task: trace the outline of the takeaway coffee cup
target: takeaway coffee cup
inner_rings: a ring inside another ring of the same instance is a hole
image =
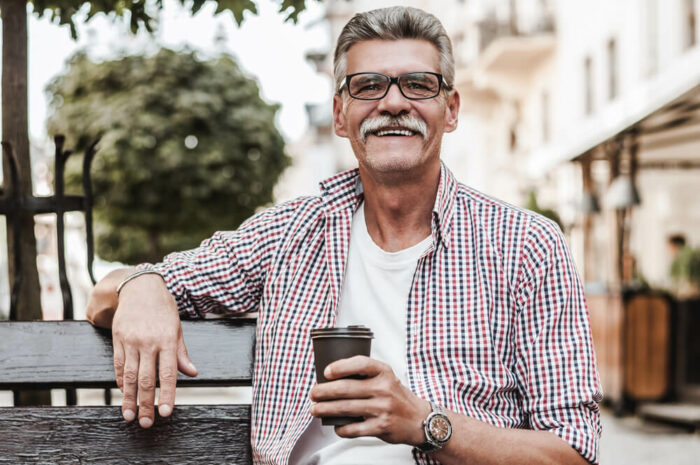
[[[315,361],[315,366],[318,383],[328,382],[323,373],[326,367],[334,361],[359,355],[370,356],[373,333],[369,328],[359,325],[346,327],[330,328],[319,328],[311,330]],[[322,417],[322,425],[328,425],[339,426],[364,420],[360,417]]]

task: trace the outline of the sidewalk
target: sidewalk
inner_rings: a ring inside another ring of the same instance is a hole
[[[615,418],[610,411],[603,410],[602,420],[603,432],[600,448],[601,465],[697,465],[700,461],[700,433],[689,433],[684,429],[662,424],[643,421],[639,418],[632,416],[621,418]]]

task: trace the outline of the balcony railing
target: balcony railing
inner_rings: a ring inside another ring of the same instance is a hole
[[[506,20],[493,17],[488,18],[478,24],[479,34],[479,51],[482,52],[495,40],[502,37],[523,37],[551,33],[555,33],[555,20],[553,14],[542,12],[536,21],[528,21],[530,22],[519,21],[516,17],[512,16]]]

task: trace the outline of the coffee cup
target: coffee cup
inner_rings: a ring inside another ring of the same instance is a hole
[[[346,327],[317,328],[310,331],[313,344],[317,382],[324,383],[328,381],[324,375],[325,368],[334,361],[359,355],[370,356],[373,333],[369,328],[359,325],[354,325]],[[340,426],[359,421],[363,421],[363,417],[321,417],[322,425]],[[351,378],[363,378],[360,376],[352,376]]]

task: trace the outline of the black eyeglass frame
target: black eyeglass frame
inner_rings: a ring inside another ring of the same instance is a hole
[[[338,90],[339,95],[342,91],[343,87],[347,88],[349,97],[359,100],[364,100],[368,101],[375,100],[381,100],[387,95],[392,84],[396,84],[401,94],[406,98],[410,100],[426,100],[435,98],[439,95],[443,88],[450,89],[451,87],[445,80],[442,74],[425,71],[414,71],[412,72],[404,73],[394,77],[382,73],[374,72],[363,72],[351,74],[346,76],[341,86]],[[434,76],[438,78],[438,88],[436,94],[429,97],[410,97],[406,95],[399,84],[399,80],[403,77],[412,74],[426,74]],[[359,75],[378,75],[386,77],[390,82],[382,96],[370,98],[363,98],[354,96],[350,91],[350,80],[354,77]]]

